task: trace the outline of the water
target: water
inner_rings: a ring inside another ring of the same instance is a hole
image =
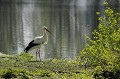
[[[42,59],[51,58],[72,58],[76,57],[79,53],[84,47],[84,46],[87,41],[85,37],[85,35],[92,37],[91,33],[93,29],[97,28],[98,23],[97,19],[96,12],[99,11],[103,12],[105,8],[102,4],[104,0],[97,1],[95,0],[0,0],[0,48],[0,52],[7,54],[17,54],[23,52],[24,49],[27,45],[34,37],[42,35],[42,26],[46,26],[52,33],[49,37],[49,41],[47,45],[43,45],[41,48],[41,57]],[[119,3],[115,1],[109,0],[110,6],[118,8],[119,7]],[[35,50],[32,51],[28,53],[36,54],[34,52]]]

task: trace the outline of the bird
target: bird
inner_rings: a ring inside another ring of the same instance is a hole
[[[37,60],[37,54],[39,54],[39,59],[41,62],[40,55],[40,51],[41,45],[49,43],[48,42],[48,33],[52,34],[51,33],[47,28],[48,27],[43,26],[42,30],[43,28],[43,35],[42,36],[38,36],[33,39],[24,50],[27,54],[28,52],[29,51],[35,49],[36,49],[36,62]]]

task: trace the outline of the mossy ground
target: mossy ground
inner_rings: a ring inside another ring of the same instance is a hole
[[[0,75],[1,79],[7,78],[20,79],[93,79],[91,74],[90,69],[85,70],[85,69],[80,62],[79,62],[75,60],[56,59],[52,59],[40,61],[36,61],[34,57],[30,54],[22,53],[21,54],[14,56],[0,56]]]

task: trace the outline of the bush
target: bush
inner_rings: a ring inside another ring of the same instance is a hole
[[[92,39],[91,39],[87,36],[86,36],[88,39],[90,43],[91,44],[87,44],[85,48],[84,48],[80,54],[81,54],[81,56],[82,60],[86,61],[91,65],[110,65],[115,62],[116,62],[116,58],[118,58],[120,51],[120,29],[119,25],[120,19],[120,13],[114,13],[112,9],[110,7],[106,7],[106,8],[105,12],[104,10],[105,16],[100,16],[100,12],[97,12],[97,13],[100,17],[98,18],[99,22],[98,30],[94,30],[92,33],[94,37],[93,41]]]
[[[89,39],[91,38],[87,36],[86,37],[89,41],[89,42],[86,46],[82,51],[80,54],[80,57],[83,62],[88,63],[86,64],[92,67],[95,67],[94,73],[94,77],[95,75],[97,79],[101,79],[105,77],[106,79],[106,75],[103,74],[112,74],[111,78],[110,75],[107,75],[107,78],[112,79],[112,76],[114,76],[119,73],[120,67],[120,13],[114,13],[114,12],[109,6],[108,8],[108,4],[107,2],[103,3],[106,5],[106,10],[104,12],[104,17],[103,15],[102,17],[100,12],[97,12],[97,13],[99,17],[98,19],[99,21],[98,29],[93,31],[92,33],[94,37],[93,39]],[[97,72],[95,71],[98,70]],[[117,77],[116,79],[118,79]],[[119,75],[118,76],[119,78]],[[98,77],[100,78],[97,78]]]

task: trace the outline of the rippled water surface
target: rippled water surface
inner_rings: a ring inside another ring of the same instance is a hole
[[[41,48],[41,57],[42,59],[47,58],[72,58],[76,57],[83,48],[86,42],[85,35],[87,35],[91,37],[91,31],[95,28],[97,27],[98,23],[96,13],[96,11],[101,11],[102,13],[105,8],[102,4],[104,0],[97,1],[95,0],[0,0],[0,52],[8,54],[16,54],[22,52],[27,45],[34,37],[42,35],[42,26],[46,26],[52,33],[53,34],[49,34],[49,41],[47,45],[43,45]],[[112,5],[112,6],[119,7],[119,6],[116,1],[118,0],[114,1],[111,1]],[[32,53],[36,50],[34,50],[29,53]]]

